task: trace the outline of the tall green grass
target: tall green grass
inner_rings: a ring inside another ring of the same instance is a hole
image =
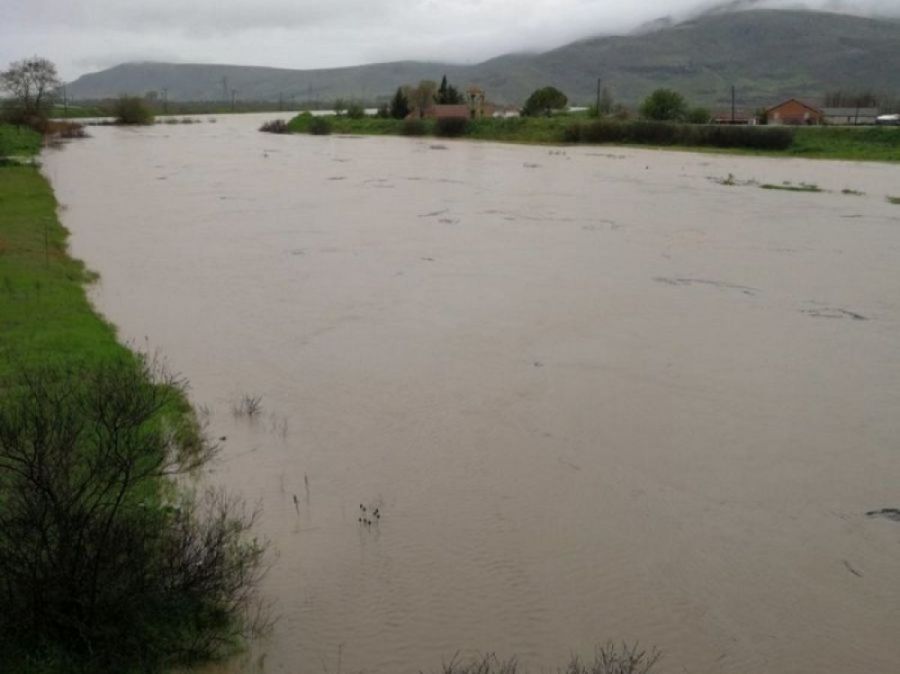
[[[40,134],[24,126],[17,126],[5,124],[0,124],[0,157],[17,156],[34,156],[40,149],[42,140]]]

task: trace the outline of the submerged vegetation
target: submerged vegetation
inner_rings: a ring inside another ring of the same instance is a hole
[[[824,191],[817,185],[805,183],[795,184],[788,182],[780,184],[772,184],[768,183],[760,185],[760,188],[770,190],[778,190],[796,192],[807,192],[816,193]]]
[[[31,166],[0,166],[0,595],[0,672],[156,672],[172,664],[222,656],[241,644],[242,638],[265,625],[255,610],[254,590],[263,568],[264,545],[251,537],[254,514],[223,493],[185,490],[173,478],[203,468],[218,449],[206,441],[187,401],[182,381],[118,344],[113,328],[92,311],[83,287],[93,276],[66,252],[66,232],[56,218],[56,202],[45,178]],[[32,131],[0,126],[0,152],[30,155],[38,150],[41,136]]]
[[[655,647],[647,651],[636,644],[607,642],[596,647],[593,658],[585,660],[574,654],[564,667],[556,671],[560,674],[651,674],[663,655]],[[524,671],[515,658],[501,660],[493,653],[469,660],[460,660],[456,656],[442,666],[441,674],[518,674]]]

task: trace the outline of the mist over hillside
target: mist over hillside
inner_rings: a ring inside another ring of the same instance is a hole
[[[508,54],[473,65],[403,61],[333,69],[299,70],[230,65],[154,63],[129,63],[78,78],[68,86],[71,98],[93,99],[167,89],[170,100],[224,100],[232,88],[242,100],[283,100],[300,106],[304,101],[329,101],[339,97],[371,101],[389,96],[399,85],[446,76],[457,85],[479,84],[495,102],[519,104],[533,89],[550,83],[560,88],[576,103],[592,100],[599,77],[618,99],[632,104],[660,85],[680,90],[694,102],[714,106],[728,102],[731,85],[737,86],[740,102],[747,106],[771,103],[791,95],[815,99],[832,89],[867,90],[896,94],[900,91],[900,20],[814,11],[755,9],[759,2],[740,0],[725,7],[716,5],[684,21],[663,20],[628,35],[590,38],[539,54]]]

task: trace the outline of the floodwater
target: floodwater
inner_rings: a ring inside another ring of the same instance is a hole
[[[550,670],[608,638],[655,644],[665,653],[660,672],[838,674],[895,672],[900,665],[900,524],[866,512],[900,505],[900,210],[884,197],[900,193],[897,165],[790,160],[597,147],[557,148],[398,138],[275,136],[255,132],[263,116],[220,117],[217,124],[91,129],[92,138],[44,156],[76,254],[102,275],[91,296],[127,342],[158,352],[191,381],[193,401],[210,409],[212,435],[228,437],[212,478],[263,507],[260,532],[273,541],[272,567],[263,588],[280,618],[273,633],[231,671],[402,673],[434,670],[450,658],[485,651],[514,655],[532,671]],[[262,411],[252,420],[231,413],[243,395],[262,396]],[[749,182],[817,184],[822,194],[762,189]],[[358,522],[360,503],[383,514],[372,527]]]

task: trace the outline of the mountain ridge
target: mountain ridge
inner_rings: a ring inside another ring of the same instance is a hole
[[[837,89],[864,90],[900,94],[900,20],[803,10],[750,9],[733,12],[707,12],[673,24],[663,22],[648,32],[586,38],[545,52],[504,54],[474,65],[409,60],[312,70],[240,65],[142,62],[123,64],[81,77],[68,85],[70,98],[95,99],[167,89],[170,100],[227,100],[232,89],[244,100],[284,100],[297,104],[346,98],[371,100],[387,98],[399,85],[414,84],[423,79],[439,80],[444,74],[459,87],[474,83],[484,88],[491,99],[501,103],[520,103],[534,89],[551,83],[561,89],[575,102],[588,102],[594,97],[598,76],[617,99],[633,104],[661,85],[680,90],[695,104],[720,105],[728,100],[732,84],[738,88],[742,105],[758,105],[793,96],[817,99],[827,91]]]

